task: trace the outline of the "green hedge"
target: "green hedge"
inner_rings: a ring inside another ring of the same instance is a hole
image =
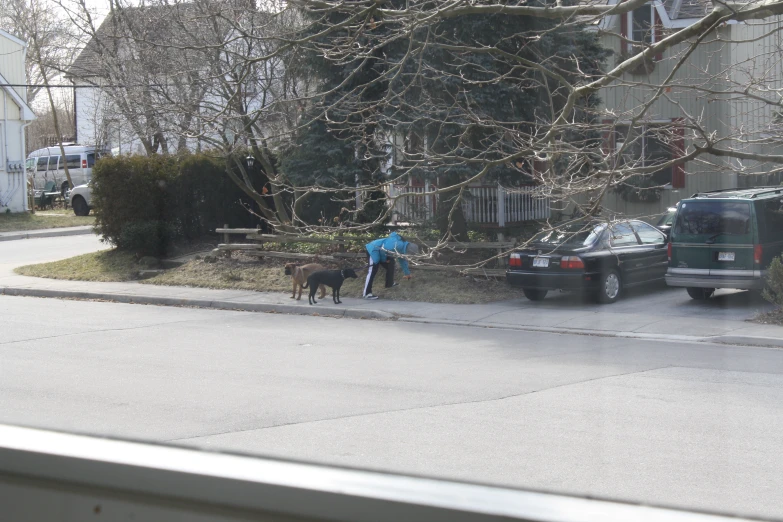
[[[225,173],[225,162],[221,159],[201,154],[180,156],[139,156],[104,158],[97,162],[93,171],[92,204],[96,214],[96,226],[100,234],[118,247],[141,255],[165,255],[171,242],[181,240],[194,240],[206,235],[214,234],[215,229],[227,223],[232,227],[251,228],[261,224],[261,220],[243,207],[254,202],[238,188]],[[266,180],[263,174],[256,172],[253,181],[259,192]]]
[[[766,287],[763,292],[763,296],[770,302],[779,306],[783,306],[783,258],[777,257],[772,260],[767,272],[767,276]]]

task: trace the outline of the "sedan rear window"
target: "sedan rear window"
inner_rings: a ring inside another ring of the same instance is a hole
[[[553,246],[567,245],[572,246],[576,245],[581,246],[588,246],[594,243],[604,230],[604,225],[571,225],[555,230],[547,231],[540,233],[532,239],[532,243],[545,244]]]
[[[675,234],[706,235],[743,235],[751,232],[751,219],[750,204],[742,202],[716,201],[694,201],[682,203],[677,218],[675,229]]]

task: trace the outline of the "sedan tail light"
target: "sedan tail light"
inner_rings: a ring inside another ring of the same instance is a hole
[[[754,263],[757,264],[761,264],[763,255],[763,246],[760,244],[758,244],[754,246]]]
[[[667,246],[667,251],[668,261],[671,262],[672,258],[672,251],[673,249],[672,244],[670,241]]]
[[[584,269],[585,267],[583,260],[577,256],[562,256],[560,265],[562,269]]]
[[[520,267],[522,266],[521,257],[519,254],[514,253],[510,255],[509,262],[509,266],[516,267]]]

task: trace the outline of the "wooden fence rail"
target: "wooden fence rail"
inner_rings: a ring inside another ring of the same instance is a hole
[[[256,241],[260,243],[268,242],[273,243],[313,243],[329,245],[339,245],[348,243],[363,242],[369,242],[378,237],[353,237],[349,236],[330,239],[305,236],[283,235],[258,234],[256,229],[241,229],[219,228],[215,232],[225,234],[245,234],[247,240]],[[441,244],[442,247],[452,249],[509,249],[514,247],[516,243],[512,241],[502,241],[498,242],[470,242],[466,243],[458,242],[448,242]],[[440,244],[436,241],[414,241],[417,243],[432,248]]]
[[[213,252],[229,255],[233,251],[241,251],[254,256],[286,259],[307,260],[315,259],[334,262],[359,259],[363,260],[367,257],[365,252],[335,252],[328,254],[315,254],[291,252],[277,252],[263,249],[263,243],[308,243],[343,246],[348,243],[368,242],[375,238],[350,236],[331,239],[307,236],[262,234],[256,229],[239,228],[235,229],[226,227],[216,229],[216,233],[223,234],[227,242],[229,235],[245,235],[247,240],[253,243],[220,243]],[[434,271],[455,271],[463,273],[488,277],[505,277],[505,268],[492,269],[486,268],[468,268],[446,265],[414,265],[415,270]],[[484,249],[496,250],[500,253],[516,246],[514,241],[501,241],[499,242],[471,242],[467,243],[451,242],[440,244],[441,247],[453,250]],[[416,241],[432,249],[439,244],[437,241]],[[504,262],[501,257],[500,264]]]

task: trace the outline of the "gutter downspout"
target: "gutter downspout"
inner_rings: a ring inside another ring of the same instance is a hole
[[[32,188],[32,184],[28,184],[27,162],[26,145],[26,136],[25,129],[34,122],[33,121],[29,121],[20,127],[20,137],[23,169],[22,176],[25,189],[25,194],[23,206],[23,211],[27,213],[30,209],[29,207],[30,197],[30,192]]]

